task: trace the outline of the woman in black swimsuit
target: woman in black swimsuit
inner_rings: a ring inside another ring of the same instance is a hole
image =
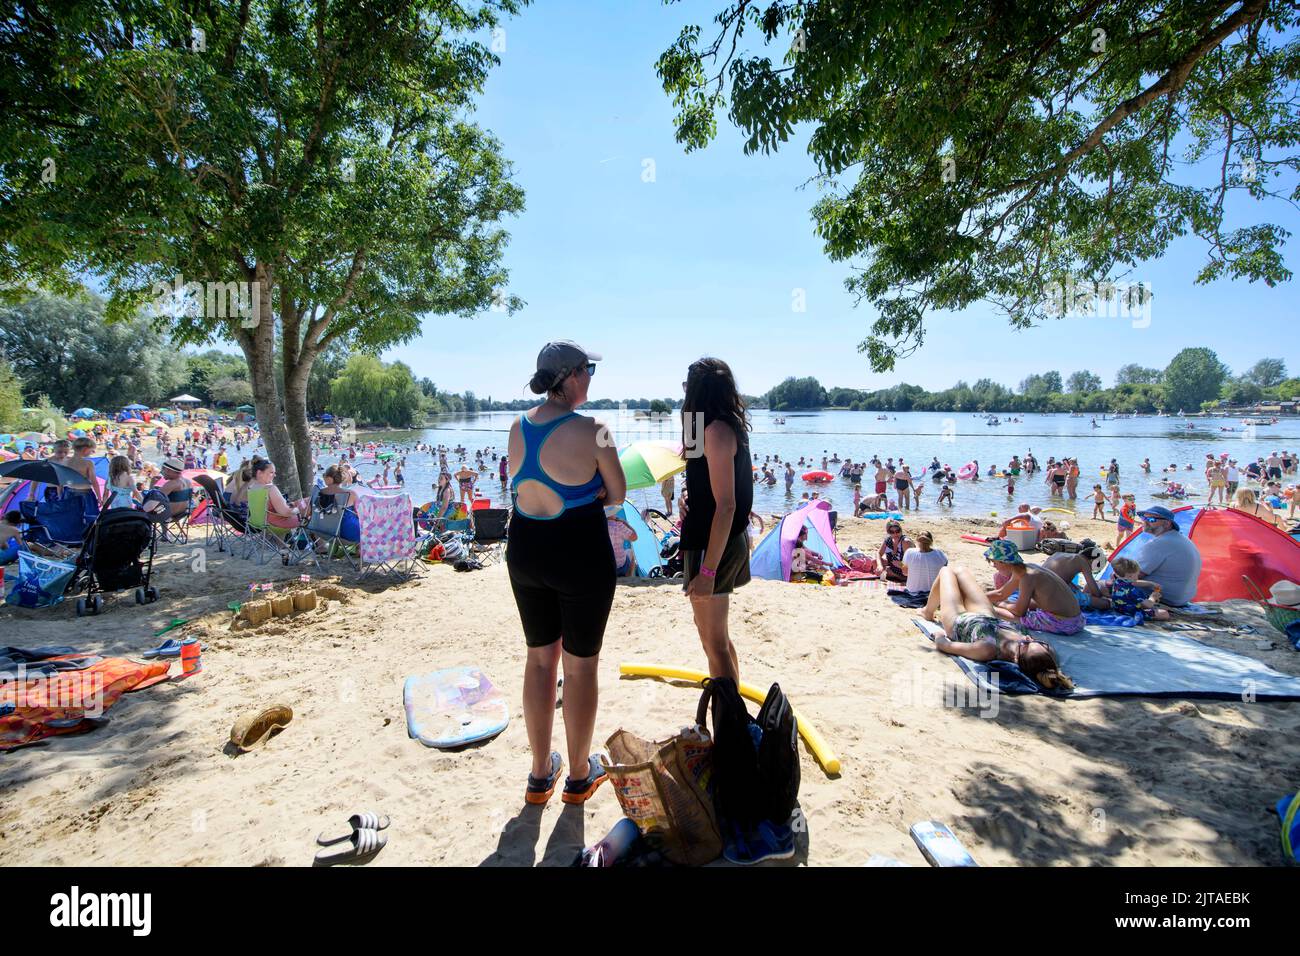
[[[508,571],[527,647],[523,687],[524,717],[533,760],[524,797],[529,804],[545,804],[554,792],[564,763],[559,753],[551,750],[558,668],[563,663],[565,682],[563,710],[570,774],[561,794],[565,803],[583,803],[607,777],[597,757],[590,753],[598,702],[597,665],[615,589],[614,559],[602,504],[613,506],[624,501],[626,481],[612,436],[603,425],[573,411],[585,402],[597,357],[569,341],[549,342],[539,355],[530,388],[548,399],[519,417],[511,429],[508,454],[513,470],[514,505],[509,527]]]
[[[910,496],[911,490],[910,466],[903,466],[895,475],[894,483],[897,494],[899,508],[911,510]]]
[[[739,683],[738,655],[728,633],[729,594],[750,580],[749,518],[752,507],[753,490],[751,458],[748,444],[749,418],[729,366],[718,358],[702,358],[689,367],[682,408],[683,444],[686,456],[685,495],[680,508],[683,518],[680,543],[684,565],[685,587],[712,677],[728,677]]]

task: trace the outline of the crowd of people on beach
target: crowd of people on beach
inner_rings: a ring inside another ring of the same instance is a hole
[[[440,516],[473,507],[484,482],[495,479],[510,505],[506,563],[526,646],[522,699],[532,758],[524,789],[528,803],[545,804],[561,784],[565,803],[583,803],[606,780],[606,771],[591,749],[598,701],[597,666],[618,577],[634,572],[635,530],[618,515],[628,489],[615,438],[606,425],[580,413],[600,357],[571,342],[558,340],[543,347],[528,386],[544,400],[511,423],[506,449],[358,440],[337,427],[310,435],[317,458],[312,499],[288,500],[276,483],[276,470],[254,425],[191,424],[175,435],[165,429],[101,430],[50,446],[49,458],[87,477],[103,507],[153,509],[176,516],[191,507],[190,471],[209,469],[222,478],[223,507],[246,510],[251,494],[265,492],[267,525],[286,532],[299,527],[317,506],[355,511],[359,494],[406,488],[408,465],[418,456],[438,464],[427,507]],[[682,416],[703,418],[702,453],[686,457],[680,488],[671,474],[660,485],[665,515],[677,517],[684,594],[690,604],[709,675],[738,681],[742,667],[728,628],[729,596],[749,581],[754,486],[782,482],[793,503],[796,479],[815,486],[800,500],[817,501],[838,478],[852,488],[854,517],[890,511],[874,564],[881,578],[944,632],[934,639],[938,651],[979,661],[1008,660],[1047,690],[1071,687],[1045,634],[1072,635],[1083,629],[1087,610],[1158,620],[1193,598],[1201,557],[1165,506],[1137,507],[1135,494],[1121,489],[1120,464],[1111,459],[1085,496],[1098,520],[1114,517],[1118,542],[1140,525],[1152,538],[1140,563],[1119,559],[1104,582],[1096,576],[1102,549],[1087,539],[1034,565],[1026,563],[1010,531],[1027,529],[1036,543],[1065,537],[1040,508],[1022,502],[983,551],[993,579],[984,585],[969,568],[954,566],[926,530],[909,538],[897,513],[918,510],[931,484],[938,486],[937,503],[951,505],[961,481],[1005,480],[1008,497],[1041,472],[1047,500],[1078,500],[1083,469],[1076,457],[1013,456],[1002,468],[973,461],[955,469],[935,458],[925,466],[878,455],[856,462],[825,449],[820,457],[752,456],[749,417],[730,369],[720,358],[703,358],[689,365],[683,384]],[[1296,516],[1296,490],[1282,485],[1297,472],[1297,457],[1284,449],[1240,467],[1231,456],[1207,454],[1203,472],[1211,503],[1237,508],[1279,525],[1284,507]],[[793,545],[791,579],[816,578],[828,571],[825,559],[808,545],[806,527]],[[558,677],[562,666],[566,756],[551,749]],[[97,484],[91,462],[100,440],[110,454],[108,481]],[[1185,497],[1187,484],[1165,477],[1163,496]],[[160,465],[145,461],[141,450],[151,430]],[[345,540],[356,536],[355,520],[339,528]],[[1148,477],[1153,469],[1146,459],[1136,469]]]

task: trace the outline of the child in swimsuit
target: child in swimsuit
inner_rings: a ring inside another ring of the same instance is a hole
[[[1158,606],[1161,590],[1159,585],[1149,581],[1139,580],[1140,568],[1137,562],[1131,559],[1120,558],[1111,563],[1114,576],[1102,586],[1109,591],[1111,610],[1119,614],[1138,617],[1140,624],[1143,617],[1149,617],[1156,620],[1167,620],[1170,616],[1169,611]]]

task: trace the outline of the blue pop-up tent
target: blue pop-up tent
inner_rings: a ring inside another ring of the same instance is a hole
[[[661,565],[659,537],[649,527],[637,509],[625,501],[615,516],[627,523],[637,535],[636,541],[630,542],[636,564],[636,577],[648,577],[651,571]]]

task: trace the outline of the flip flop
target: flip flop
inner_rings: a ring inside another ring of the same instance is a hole
[[[249,712],[240,717],[231,728],[230,742],[243,753],[260,747],[276,733],[283,729],[290,723],[293,717],[292,709],[283,705],[276,705],[257,712]]]
[[[374,857],[387,844],[387,834],[371,829],[362,828],[352,831],[346,839],[348,843],[322,850],[315,855],[313,866],[330,866],[344,863],[353,864],[363,863]]]
[[[563,765],[563,761],[559,753],[552,751],[551,756],[551,772],[548,777],[538,778],[529,773],[525,796],[526,802],[530,804],[539,805],[547,803],[552,795],[557,784]]]
[[[601,764],[599,756],[593,754],[589,756],[588,766],[589,770],[588,776],[580,780],[575,781],[571,777],[567,779],[562,793],[562,801],[568,804],[578,804],[586,802],[608,778],[607,772]]]
[[[336,837],[325,838],[323,831],[317,838],[317,843],[322,846],[334,845],[350,838],[353,831],[363,829],[378,831],[388,828],[390,824],[390,817],[367,811],[350,816],[347,821],[350,827],[349,831]]]
[[[181,650],[182,641],[175,639],[168,639],[157,647],[146,651],[140,656],[144,659],[152,659],[168,657],[179,657]]]

